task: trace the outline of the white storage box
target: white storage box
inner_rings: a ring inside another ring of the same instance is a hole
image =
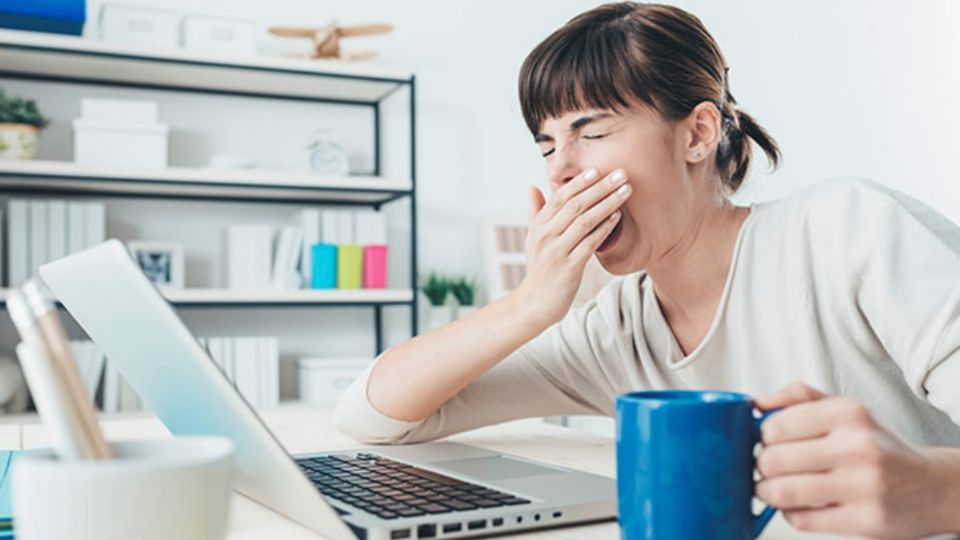
[[[333,405],[342,393],[374,360],[368,358],[301,358],[298,362],[299,394],[300,400],[317,405]]]
[[[73,121],[74,133],[74,158],[77,164],[96,166],[147,168],[159,169],[167,167],[168,127],[162,124],[107,123],[77,118]]]
[[[102,40],[124,45],[129,45],[143,47],[176,48],[179,44],[179,17],[176,12],[156,9],[109,3],[103,5],[100,12],[99,25],[99,33]]]
[[[202,52],[248,55],[256,54],[256,29],[254,23],[248,20],[196,15],[184,15],[182,22],[182,45],[184,49]]]
[[[115,123],[154,124],[158,122],[158,103],[153,101],[114,99],[102,98],[81,98],[81,119],[98,122]]]

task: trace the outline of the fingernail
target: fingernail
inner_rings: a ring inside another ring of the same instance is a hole
[[[591,168],[585,173],[583,178],[588,181],[592,180],[596,177],[598,173],[597,169],[593,168]]]
[[[621,182],[625,179],[625,174],[623,170],[619,170],[615,171],[611,178],[611,182],[615,184],[617,184]]]
[[[619,219],[621,216],[621,212],[622,211],[618,210],[609,216],[610,221],[615,221]]]
[[[619,196],[623,196],[627,194],[630,190],[630,186],[626,184],[616,189],[616,194]]]

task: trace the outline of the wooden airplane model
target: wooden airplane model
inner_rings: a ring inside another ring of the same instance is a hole
[[[393,26],[388,24],[379,24],[340,26],[333,22],[326,26],[320,27],[271,27],[269,30],[272,34],[283,37],[307,38],[313,40],[313,52],[305,56],[315,59],[365,60],[377,57],[376,51],[367,51],[345,52],[340,48],[340,38],[381,34],[393,31]]]

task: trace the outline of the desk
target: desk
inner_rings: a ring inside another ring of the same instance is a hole
[[[615,473],[614,442],[611,438],[584,433],[532,419],[488,427],[451,437],[451,441],[465,443],[612,477]],[[354,448],[360,445],[332,428],[329,410],[305,405],[285,405],[277,409],[262,411],[260,415],[290,453]],[[240,495],[233,495],[229,540],[316,540],[321,537],[295,524]],[[169,437],[169,433],[156,418],[143,415],[138,417],[104,417],[100,421],[109,440],[124,440]],[[611,522],[536,532],[497,538],[516,538],[526,540],[615,540],[619,538],[616,522]],[[47,439],[42,425],[33,423],[21,426],[0,424],[0,448],[32,448],[46,446]],[[841,540],[842,536],[805,534],[794,531],[778,514],[762,537],[766,540]]]

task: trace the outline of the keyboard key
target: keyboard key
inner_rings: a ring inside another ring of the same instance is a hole
[[[529,500],[514,497],[509,499],[501,499],[500,502],[505,505],[511,505],[526,504],[530,502]]]
[[[466,502],[457,500],[451,500],[443,503],[443,504],[452,508],[459,511],[475,509],[479,507],[471,503]]]
[[[452,511],[452,509],[448,507],[435,503],[430,503],[418,506],[418,508],[428,513],[432,514],[447,513]]]
[[[504,505],[505,503],[501,501],[496,501],[489,499],[478,499],[476,500],[470,501],[470,503],[482,508],[488,508],[500,506]]]

